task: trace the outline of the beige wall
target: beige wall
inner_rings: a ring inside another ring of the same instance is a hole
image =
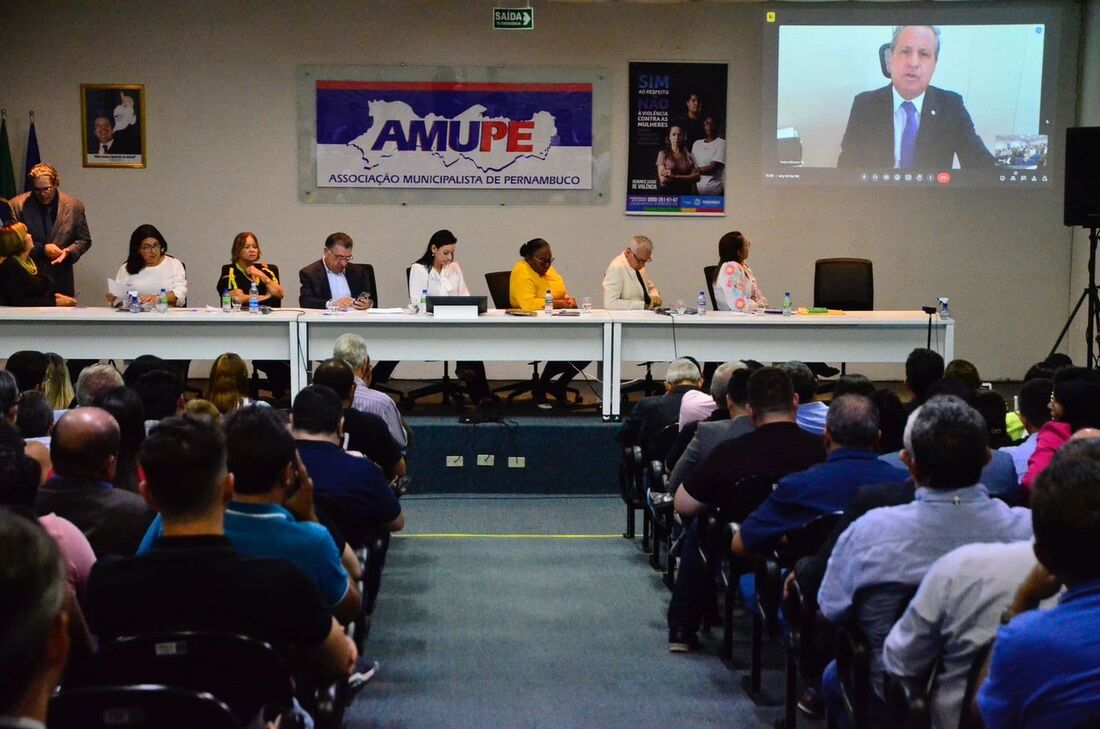
[[[748,3],[535,3],[535,32],[492,32],[489,1],[297,2],[46,3],[10,0],[0,5],[0,26],[32,29],[6,35],[0,105],[7,108],[15,158],[22,161],[27,110],[34,109],[43,157],[61,168],[63,189],[85,201],[94,241],[92,252],[78,265],[77,287],[80,300],[94,304],[123,259],[130,231],[142,221],[157,224],[189,271],[193,305],[215,304],[214,283],[234,233],[248,228],[258,234],[267,258],[289,273],[317,258],[326,233],[344,229],[356,239],[356,258],[376,265],[383,304],[396,305],[404,299],[404,267],[420,254],[431,231],[448,227],[459,237],[459,257],[472,289],[485,293],[482,273],[511,267],[521,241],[538,235],[552,241],[559,268],[575,295],[598,297],[603,269],[632,233],[648,234],[657,244],[651,274],[669,299],[692,299],[702,284],[701,266],[715,261],[717,238],[729,229],[742,229],[754,241],[751,264],[765,292],[777,302],[788,287],[798,304],[812,297],[812,261],[820,256],[853,255],[875,259],[877,308],[914,308],[947,294],[958,316],[957,355],[974,361],[986,377],[1017,377],[1048,349],[1068,311],[1067,293],[1084,284],[1071,268],[1071,234],[1061,224],[1061,184],[1046,190],[882,190],[764,187],[760,181],[760,27],[763,8]],[[613,97],[611,201],[605,206],[555,207],[308,205],[297,202],[295,68],[302,63],[469,65],[576,65],[609,69]],[[726,219],[631,218],[622,214],[627,130],[626,61],[657,59],[727,61],[731,64]],[[147,95],[148,169],[139,171],[82,169],[78,88],[81,82],[144,83]],[[1060,119],[1073,120],[1078,18],[1069,11],[1063,33]],[[1100,22],[1094,1],[1089,3],[1086,88],[1093,90],[1087,115],[1100,122]]]

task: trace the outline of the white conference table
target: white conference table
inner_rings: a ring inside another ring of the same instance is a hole
[[[235,352],[246,358],[291,361],[291,388],[296,393],[308,382],[309,362],[329,358],[337,336],[352,331],[367,339],[372,359],[416,361],[457,360],[512,361],[547,360],[591,360],[600,364],[603,418],[619,417],[623,362],[668,361],[687,354],[701,361],[725,361],[741,357],[771,362],[789,360],[874,363],[903,363],[913,348],[926,346],[929,320],[923,312],[897,311],[853,312],[840,315],[775,316],[709,312],[706,316],[660,315],[650,312],[595,311],[580,316],[516,317],[494,309],[472,320],[446,320],[427,315],[357,312],[334,313],[275,310],[266,316],[209,309],[172,309],[165,313],[132,314],[105,308],[30,308],[0,307],[0,358],[20,349],[50,350],[72,359],[131,359],[149,353],[168,359],[213,359],[223,352]],[[948,361],[954,357],[954,321],[932,320],[932,346]]]
[[[660,315],[647,311],[612,312],[613,321],[611,411],[616,417],[620,411],[621,370],[623,362],[666,361],[689,355],[700,361],[720,362],[744,358],[767,362],[797,359],[804,361],[882,363],[904,362],[914,348],[925,346],[928,340],[929,317],[921,311],[884,311],[850,312],[834,315],[755,315],[712,311],[701,317],[693,315]],[[954,356],[954,320],[943,321],[932,317],[932,346],[949,362]]]
[[[589,360],[599,363],[602,383],[602,414],[607,420],[617,414],[612,411],[613,396],[607,366],[611,362],[612,320],[609,312],[597,311],[581,316],[512,316],[494,309],[475,319],[463,320],[439,319],[427,314],[382,313],[352,311],[339,313],[310,312],[299,318],[299,338],[305,352],[304,363],[331,357],[335,340],[343,333],[357,333],[367,341],[372,361],[394,360],[415,361],[461,360],[503,361],[561,360]]]
[[[132,359],[144,354],[152,354],[167,359],[213,359],[224,352],[236,352],[249,359],[298,360],[298,321],[301,312],[276,310],[265,316],[236,311],[228,313],[213,309],[170,308],[167,313],[145,312],[138,314],[107,308],[0,307],[0,357],[24,349],[58,353],[67,359]],[[301,368],[291,366],[291,390],[297,392],[306,382],[300,378]]]

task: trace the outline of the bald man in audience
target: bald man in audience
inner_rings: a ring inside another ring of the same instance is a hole
[[[52,512],[72,522],[83,532],[98,556],[110,554],[130,555],[135,552],[154,515],[139,495],[112,486],[120,444],[119,425],[109,413],[97,407],[81,407],[66,413],[56,422],[50,446],[50,454],[55,473],[38,491],[35,504],[39,512],[44,514]]]

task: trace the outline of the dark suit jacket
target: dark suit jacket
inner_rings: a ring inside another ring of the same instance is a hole
[[[75,297],[73,266],[92,245],[83,202],[58,190],[58,206],[56,218],[50,231],[43,228],[42,208],[32,193],[23,193],[10,200],[13,221],[23,222],[32,236],[35,245],[30,257],[38,264],[40,272],[52,283],[53,291]],[[45,255],[44,248],[46,242],[51,242],[68,252],[68,256],[60,265],[54,266]]]
[[[647,451],[648,441],[667,426],[677,423],[682,399],[686,392],[695,388],[689,385],[678,385],[665,394],[643,398],[634,407],[623,423],[615,439],[624,447],[630,447],[634,445],[643,445],[643,451]],[[646,452],[646,458],[657,456]],[[664,457],[663,452],[660,457]]]
[[[9,306],[34,306],[38,307],[55,306],[55,299],[51,290],[49,281],[41,275],[41,267],[37,275],[33,275],[28,272],[17,262],[12,255],[0,262],[0,305]]]
[[[103,483],[55,475],[40,488],[36,496],[35,507],[40,515],[54,513],[69,520],[83,532],[98,558],[110,554],[131,555],[135,553],[155,515],[139,495]]]
[[[140,141],[140,136],[135,127],[131,126],[114,134],[114,139],[109,150],[109,154],[141,154]],[[88,147],[88,154],[98,154],[100,143],[98,139],[93,136],[89,138]]]
[[[929,85],[924,98],[914,159],[913,169],[939,171],[952,169],[953,155],[958,154],[961,169],[991,167],[995,161],[979,136],[959,94]],[[837,166],[843,168],[892,169],[894,165],[894,137],[892,84],[883,88],[858,94],[853,102]]]
[[[323,261],[319,260],[301,269],[299,273],[300,283],[299,305],[303,308],[324,309],[327,301],[332,297]],[[369,264],[350,264],[344,269],[352,297],[356,297],[365,290],[369,293],[374,303],[378,305],[378,297],[373,285],[373,267]]]

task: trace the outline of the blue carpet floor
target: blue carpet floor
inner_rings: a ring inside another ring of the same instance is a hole
[[[392,544],[367,652],[382,663],[378,676],[362,691],[348,712],[347,727],[746,727],[770,727],[781,710],[756,708],[740,690],[740,672],[728,670],[716,657],[717,631],[710,641],[708,654],[668,654],[665,621],[668,593],[633,541],[622,540],[622,503],[612,497],[448,496],[405,498],[408,530]],[[779,691],[782,675],[768,672],[765,686]]]

